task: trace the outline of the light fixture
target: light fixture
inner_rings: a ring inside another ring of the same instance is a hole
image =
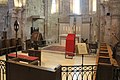
[[[14,4],[15,8],[20,8],[25,6],[26,4],[26,0],[14,0]]]
[[[14,30],[17,32],[19,28],[19,22],[16,20],[14,23]]]
[[[16,20],[14,23],[14,29],[16,33],[16,58],[17,56],[17,42],[18,44],[17,40],[18,42],[17,37],[17,32],[19,29],[19,22]]]

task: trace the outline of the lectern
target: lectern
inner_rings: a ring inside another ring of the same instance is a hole
[[[77,44],[78,48],[78,54],[81,55],[82,55],[82,65],[81,63],[82,67],[82,70],[81,68],[82,77],[81,75],[82,79],[80,80],[83,80],[83,74],[84,76],[83,69],[83,65],[84,59],[84,55],[87,55],[88,54],[87,47],[86,43],[79,43]]]
[[[65,53],[65,58],[73,58],[73,57],[75,54],[75,34],[68,34],[66,38],[66,42]]]

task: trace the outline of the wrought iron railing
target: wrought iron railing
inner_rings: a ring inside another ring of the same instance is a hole
[[[114,67],[113,70],[113,80],[120,80],[120,67]]]
[[[78,66],[62,66],[62,72],[61,70],[62,74],[62,80],[95,80],[96,73],[97,67],[96,65],[82,65],[84,66],[80,65]]]
[[[0,80],[6,80],[6,76],[5,73],[6,75],[6,70],[5,61],[1,60],[0,61]]]

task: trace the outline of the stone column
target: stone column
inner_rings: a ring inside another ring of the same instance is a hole
[[[25,50],[25,42],[26,38],[25,27],[26,27],[25,24],[26,20],[25,22],[26,16],[25,17],[26,12],[24,11],[26,11],[25,7],[23,8],[21,8],[20,15],[21,13],[20,22],[20,35],[22,48]]]

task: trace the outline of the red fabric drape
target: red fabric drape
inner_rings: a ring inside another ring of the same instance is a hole
[[[66,52],[66,55],[73,56],[74,56],[75,50],[75,34],[68,34],[66,38],[66,50],[65,48]]]

